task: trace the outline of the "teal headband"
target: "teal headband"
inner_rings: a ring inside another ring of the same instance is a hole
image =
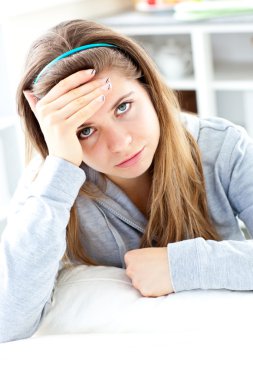
[[[112,44],[106,43],[93,43],[95,44],[90,44],[78,47],[68,51],[62,54],[54,59],[48,64],[44,67],[35,79],[33,83],[36,84],[43,73],[50,67],[58,61],[77,52],[84,50],[86,50],[98,47],[109,47],[118,48],[117,46]]]

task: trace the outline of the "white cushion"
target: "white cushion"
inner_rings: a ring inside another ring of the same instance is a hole
[[[236,325],[240,324],[240,329],[251,330],[253,313],[253,292],[249,291],[212,290],[198,290],[181,292],[159,297],[143,297],[140,292],[133,287],[124,269],[101,266],[97,267],[81,265],[71,269],[61,271],[58,278],[54,292],[52,304],[44,318],[38,331],[35,336],[52,334],[89,333],[94,332],[98,333],[153,332],[163,332],[180,333],[195,332],[199,334],[206,331],[217,331],[217,329],[233,333]]]

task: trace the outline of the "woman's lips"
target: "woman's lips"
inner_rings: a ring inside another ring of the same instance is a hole
[[[119,164],[115,165],[117,167],[128,167],[133,165],[134,164],[140,159],[142,151],[144,150],[144,146],[140,151],[133,155],[129,158],[123,161]]]

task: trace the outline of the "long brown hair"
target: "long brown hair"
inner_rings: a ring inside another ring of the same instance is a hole
[[[174,242],[190,238],[202,237],[206,239],[220,240],[219,236],[210,218],[208,211],[204,177],[198,145],[191,134],[183,126],[180,117],[180,108],[175,94],[164,82],[154,63],[142,47],[133,40],[95,22],[82,20],[72,20],[63,22],[53,28],[33,43],[27,57],[24,74],[17,91],[17,101],[18,111],[25,128],[27,155],[28,161],[33,147],[45,160],[49,152],[37,120],[23,94],[23,90],[31,89],[37,98],[42,98],[54,85],[67,76],[81,69],[95,68],[97,73],[107,69],[118,69],[127,77],[138,80],[147,90],[158,116],[160,127],[160,139],[153,161],[148,223],[140,247],[150,247],[154,238],[160,247],[166,246],[170,242]],[[73,205],[67,230],[67,251],[66,256],[71,253],[71,257],[84,264],[99,265],[86,255],[80,243],[77,212],[75,204]],[[54,58],[70,49],[96,42],[105,42],[117,45],[120,49],[104,48],[92,49],[80,52],[66,58],[51,66],[41,77],[37,84],[33,83],[39,72]],[[91,196],[88,186],[84,185],[80,191],[80,195]]]

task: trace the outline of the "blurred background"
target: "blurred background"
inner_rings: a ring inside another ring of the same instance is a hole
[[[21,125],[16,113],[15,94],[22,73],[27,52],[30,45],[35,39],[49,28],[61,21],[76,18],[94,19],[130,36],[138,41],[152,57],[167,82],[177,93],[183,110],[195,112],[201,117],[217,116],[226,118],[246,128],[249,134],[253,137],[253,0],[247,0],[197,0],[193,1],[165,0],[46,0],[42,2],[10,0],[5,4],[0,0],[0,121],[0,236],[5,224],[9,203],[25,166],[24,155],[24,140]]]

